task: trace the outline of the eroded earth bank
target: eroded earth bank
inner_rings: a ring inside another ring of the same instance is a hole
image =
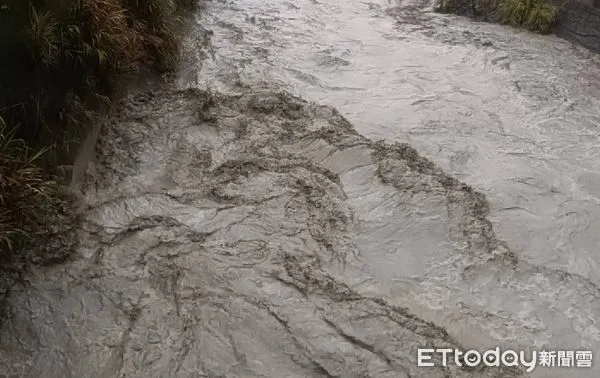
[[[183,71],[177,84],[155,91],[135,94],[118,104],[118,112],[105,123],[82,188],[80,246],[73,262],[33,270],[26,282],[13,288],[8,302],[9,314],[0,331],[0,375],[31,377],[451,377],[564,376],[567,370],[538,368],[530,374],[514,369],[418,368],[416,360],[418,347],[600,350],[600,334],[596,320],[600,312],[595,219],[599,199],[585,190],[598,164],[595,89],[565,69],[585,66],[591,79],[599,72],[594,58],[558,39],[521,34],[497,25],[471,25],[462,19],[430,13],[423,5],[306,1],[269,3],[243,0],[208,3],[198,22],[212,31],[213,56]],[[568,373],[575,376],[598,376],[596,367]],[[283,90],[339,108],[347,119],[332,107],[310,103]],[[393,24],[402,8],[412,23]],[[556,57],[563,46],[582,56]],[[533,231],[545,236],[529,243],[523,233]],[[481,34],[479,42],[463,36],[468,28]],[[556,223],[558,208],[572,218]],[[200,25],[189,41],[203,39]],[[540,89],[549,71],[555,81]],[[556,237],[564,242],[565,249],[557,251]],[[526,51],[537,59],[519,60]],[[571,247],[561,233],[571,233]],[[483,195],[456,177],[482,190]],[[347,41],[363,43],[353,49]],[[570,153],[569,164],[559,162]]]

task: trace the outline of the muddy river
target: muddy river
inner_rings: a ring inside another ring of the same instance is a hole
[[[13,288],[9,301],[10,315],[0,328],[0,377],[514,377],[598,377],[600,364],[587,368],[538,368],[528,373],[523,367],[460,368],[454,364],[417,367],[417,348],[430,348],[600,351],[600,131],[600,57],[560,39],[434,13],[427,1],[298,0],[294,1],[216,0],[207,2],[187,36],[187,62],[174,80],[151,92],[142,91],[122,101],[104,125],[82,184],[80,246],[73,262],[33,270],[25,283]]]

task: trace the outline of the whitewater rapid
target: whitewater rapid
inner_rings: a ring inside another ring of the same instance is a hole
[[[142,91],[123,100],[103,126],[82,186],[80,244],[73,262],[33,270],[25,283],[13,287],[8,303],[11,315],[0,328],[0,374],[30,377],[273,377],[338,376],[342,377],[505,376],[563,377],[567,370],[538,368],[531,374],[515,369],[418,368],[416,359],[418,347],[532,350],[600,350],[600,331],[596,320],[600,312],[600,230],[599,67],[597,56],[562,40],[432,12],[428,2],[280,1],[232,0],[207,2],[187,35],[188,61],[172,82],[154,91]],[[598,376],[596,366],[568,372],[577,377]]]

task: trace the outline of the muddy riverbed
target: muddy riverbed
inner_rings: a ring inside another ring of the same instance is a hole
[[[49,377],[359,377],[484,376],[596,377],[598,368],[570,370],[538,368],[532,373],[511,369],[418,368],[416,361],[418,347],[507,348],[518,350],[600,350],[600,331],[596,320],[600,314],[600,142],[600,68],[597,56],[559,39],[433,13],[425,2],[281,1],[236,0],[207,2],[188,38],[193,63],[184,67],[172,85],[126,98],[103,127],[84,181],[78,256],[72,263],[34,270],[23,285],[13,288],[9,301],[10,315],[0,329],[0,376]],[[201,47],[210,29],[210,48]]]

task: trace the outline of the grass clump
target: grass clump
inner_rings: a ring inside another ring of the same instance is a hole
[[[144,70],[165,72],[176,68],[181,46],[179,35],[183,12],[194,8],[198,0],[1,0],[0,5],[0,230],[0,256],[4,255],[40,223],[39,216],[51,210],[56,186],[48,177],[52,175],[54,166],[69,158],[70,154],[59,152],[68,149],[71,138],[84,129],[101,105],[107,104],[124,76]],[[8,125],[20,125],[15,128]]]
[[[557,18],[558,11],[558,7],[551,4],[546,0],[501,0],[500,7],[500,11],[503,21],[514,26],[526,28],[531,31],[546,34],[551,32]]]
[[[42,228],[45,214],[51,209],[57,186],[55,182],[46,179],[46,175],[36,163],[43,156],[44,150],[34,152],[25,145],[24,141],[15,137],[15,129],[9,129],[0,117],[0,260],[5,260],[10,257],[10,253],[23,241],[33,233]]]
[[[73,116],[83,114],[82,110],[91,102],[106,101],[106,96],[113,92],[122,74],[138,71],[143,68],[153,68],[162,72],[174,69],[179,55],[180,45],[177,35],[181,21],[180,15],[184,7],[192,7],[195,3],[190,0],[2,0],[8,2],[0,13],[0,54],[3,58],[0,64],[0,109],[4,109],[1,114],[9,124],[23,124],[19,132],[28,142],[36,138],[45,142],[64,139],[62,135],[48,135],[48,131],[62,131],[68,122],[75,125],[86,122]]]

